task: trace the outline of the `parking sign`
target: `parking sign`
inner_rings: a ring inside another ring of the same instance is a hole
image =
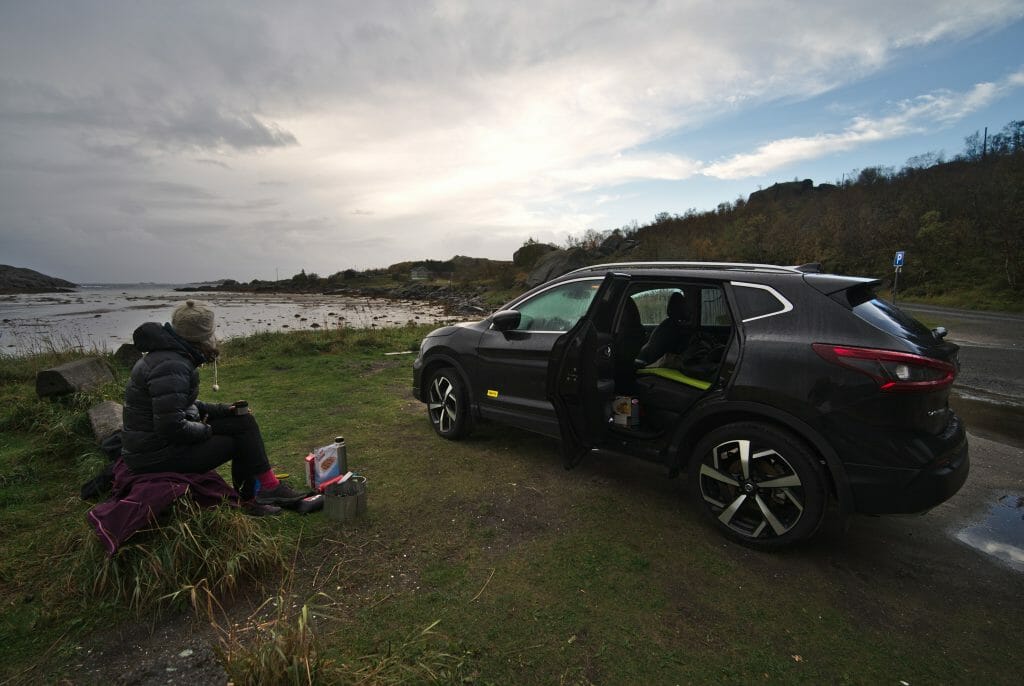
[[[904,265],[905,251],[896,251],[894,258],[893,265],[895,267],[901,267]]]

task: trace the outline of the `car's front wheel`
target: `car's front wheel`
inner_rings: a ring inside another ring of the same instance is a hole
[[[730,537],[752,547],[767,549],[780,548],[811,537],[820,527],[828,501],[827,478],[816,454],[803,441],[784,430],[761,422],[738,422],[721,427],[708,434],[698,445],[690,462],[688,480],[692,495],[721,531]]]
[[[444,438],[456,441],[469,433],[468,401],[465,387],[455,368],[445,367],[432,372],[427,387],[427,403],[428,417],[435,431]]]

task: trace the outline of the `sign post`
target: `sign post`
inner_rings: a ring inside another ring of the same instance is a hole
[[[896,251],[893,262],[894,269],[895,273],[894,277],[893,294],[893,304],[895,305],[897,301],[898,283],[898,278],[905,261],[905,251]]]

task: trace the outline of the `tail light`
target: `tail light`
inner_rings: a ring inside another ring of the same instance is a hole
[[[956,365],[946,361],[903,352],[816,343],[811,345],[818,355],[827,361],[858,371],[874,379],[879,385],[880,390],[892,392],[907,391],[926,391],[942,389],[952,385],[957,372]]]

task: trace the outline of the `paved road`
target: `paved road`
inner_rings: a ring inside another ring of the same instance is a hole
[[[996,404],[1024,407],[1024,315],[959,310],[912,304],[901,304],[900,307],[930,326],[945,326],[949,333],[947,338],[961,346],[961,371],[954,388],[962,396],[990,401]]]
[[[951,405],[964,420],[970,433],[1020,448],[1024,446],[1024,315],[961,310],[914,304],[900,304],[901,308],[931,327],[944,326],[948,331],[948,339],[960,345],[961,371],[954,385]]]

